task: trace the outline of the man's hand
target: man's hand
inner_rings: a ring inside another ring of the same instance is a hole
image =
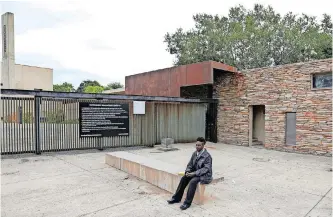
[[[187,172],[185,175],[187,176],[185,177],[194,177],[196,173],[194,172],[190,172],[192,173]]]

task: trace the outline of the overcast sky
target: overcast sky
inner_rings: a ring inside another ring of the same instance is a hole
[[[58,83],[67,81],[77,85],[84,79],[95,79],[104,84],[115,81],[123,82],[126,75],[134,74],[172,66],[173,58],[166,50],[166,45],[163,41],[166,32],[172,32],[179,27],[187,29],[193,27],[192,15],[196,13],[204,13],[227,15],[230,7],[241,4],[248,8],[252,8],[255,3],[270,5],[279,13],[284,14],[289,11],[319,16],[325,13],[331,13],[333,5],[331,0],[302,1],[298,0],[271,0],[261,1],[245,0],[241,1],[219,0],[169,0],[165,1],[149,0],[96,1],[48,1],[0,2],[0,9],[2,13],[11,12],[15,13],[15,39],[16,63],[54,68],[54,82]]]

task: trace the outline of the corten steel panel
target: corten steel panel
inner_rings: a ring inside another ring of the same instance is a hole
[[[211,83],[211,78],[212,72],[211,74],[212,69],[209,62],[202,62],[204,63],[199,63],[187,65],[186,74],[187,74],[186,79],[186,84],[183,84],[183,86],[197,85]]]
[[[180,97],[180,87],[185,86],[208,84],[213,84],[213,68],[235,72],[236,68],[220,63],[209,61],[205,62],[197,63],[175,67],[168,68],[144,73],[134,75],[126,77],[125,82],[126,87],[125,89],[127,95],[134,95],[157,96],[161,96]]]
[[[135,82],[135,77],[126,77],[125,82],[125,93],[129,93],[134,91],[135,90],[135,86],[133,85],[135,85],[134,80]]]
[[[169,92],[169,96],[180,96],[180,87],[182,83],[181,78],[182,80],[181,75],[186,73],[183,72],[186,72],[186,68],[182,67],[178,67],[177,70],[171,70],[170,73],[170,81]]]
[[[211,61],[210,62],[211,68],[219,69],[222,70],[232,72],[237,72],[237,68],[232,66],[227,65],[222,63]]]
[[[186,76],[187,76],[186,74],[187,66],[179,66],[180,76],[180,86],[184,85],[185,83],[186,85]]]

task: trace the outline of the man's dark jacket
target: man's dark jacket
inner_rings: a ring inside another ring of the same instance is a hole
[[[196,174],[196,176],[200,177],[200,182],[203,184],[209,184],[212,180],[212,159],[211,155],[206,151],[208,150],[204,150],[204,151],[198,158],[197,155],[197,151],[194,152],[189,162],[185,171],[186,172],[195,172]]]

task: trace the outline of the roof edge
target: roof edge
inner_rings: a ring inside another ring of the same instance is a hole
[[[225,70],[227,68],[232,68],[237,71],[237,69],[235,67],[219,62],[209,60],[207,61],[198,62],[184,65],[181,65],[169,67],[153,70],[145,72],[138,73],[126,76],[125,75],[125,79],[129,77],[131,77],[139,75],[151,73],[160,71],[165,70],[169,70],[175,68],[193,65],[198,64],[205,64],[209,63],[212,68],[222,69],[220,70]],[[213,64],[218,65],[219,65],[221,66],[219,67],[213,67]],[[219,64],[223,64],[221,65]]]

